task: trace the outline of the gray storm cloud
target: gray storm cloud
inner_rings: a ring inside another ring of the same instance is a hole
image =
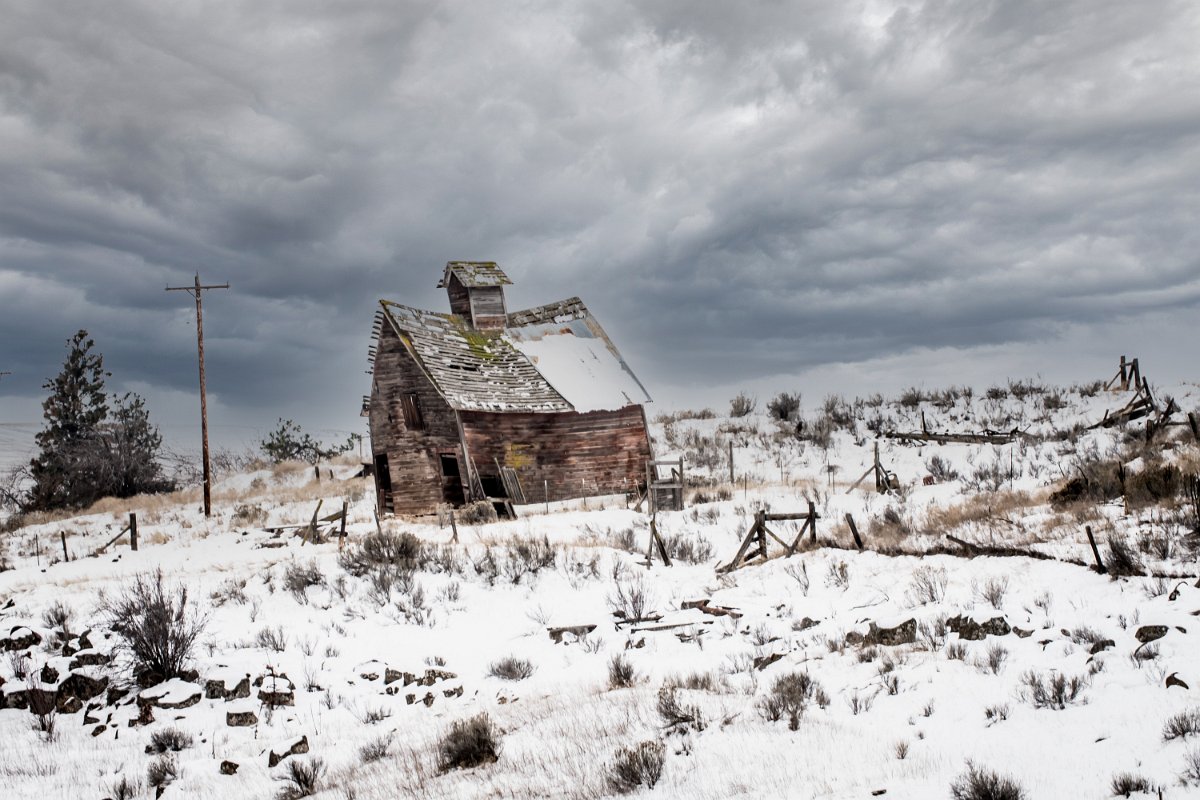
[[[234,284],[206,305],[213,391],[228,414],[268,426],[279,414],[330,427],[354,428],[374,300],[380,296],[441,309],[437,272],[450,259],[496,259],[513,276],[512,305],[530,305],[577,293],[589,301],[658,400],[684,403],[698,399],[694,387],[789,379],[835,365],[939,351],[936,383],[996,347],[1048,343],[1028,372],[1080,369],[1079,354],[1065,351],[1064,326],[1119,339],[1120,325],[1150,326],[1147,341],[1196,333],[1178,328],[1200,304],[1200,50],[1200,8],[1176,2],[632,3],[235,2],[220,4],[0,2],[0,370],[13,370],[0,392],[23,416],[63,357],[63,342],[78,326],[90,329],[118,380],[164,396],[185,396],[195,384],[194,337],[187,297],[161,291],[192,276]]]

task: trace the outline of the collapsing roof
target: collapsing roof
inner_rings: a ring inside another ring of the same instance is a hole
[[[577,297],[560,302],[509,314],[505,329],[485,332],[471,328],[462,317],[419,310],[387,301],[381,302],[386,319],[453,409],[471,411],[552,413],[567,411],[583,412],[618,409],[651,401],[649,396],[595,318]],[[467,262],[450,262],[444,282],[456,266]],[[496,267],[495,271],[506,284],[509,280]]]

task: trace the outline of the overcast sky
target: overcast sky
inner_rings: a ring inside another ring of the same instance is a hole
[[[1139,356],[1151,381],[1196,380],[1196,315],[1200,302],[1200,7],[1193,1],[967,2],[400,2],[396,0],[179,2],[0,0],[0,372],[0,422],[37,422],[43,382],[57,371],[71,333],[87,327],[105,356],[113,387],[140,391],[164,425],[192,424],[197,415],[194,304],[163,287],[201,279],[233,286],[204,298],[211,418],[218,431],[261,431],[283,415],[314,429],[362,430],[358,415],[374,305],[380,297],[442,311],[446,296],[434,288],[447,259],[497,260],[512,278],[512,310],[579,294],[593,310],[661,406],[724,405],[732,391],[801,390],[810,409],[828,392],[860,393],[1040,375],[1062,383],[1110,376],[1121,352]]]

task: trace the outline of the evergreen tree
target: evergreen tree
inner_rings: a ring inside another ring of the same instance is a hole
[[[102,355],[90,352],[94,343],[85,330],[79,330],[68,343],[69,353],[60,373],[42,386],[52,394],[43,402],[45,428],[35,436],[41,453],[29,465],[33,483],[26,506],[32,511],[83,505],[96,499],[96,476],[87,474],[83,465],[91,461],[100,437],[100,428],[108,413],[107,399],[104,393],[104,380],[111,375],[104,371]]]
[[[173,488],[171,482],[164,478],[158,456],[162,438],[156,426],[152,425],[143,398],[134,393],[127,393],[121,397],[115,397],[111,421],[104,426],[102,439],[108,475],[106,494],[120,498],[130,497],[136,494],[167,491]]]
[[[33,483],[24,505],[27,511],[85,507],[106,496],[129,497],[135,494],[170,490],[174,486],[164,478],[158,456],[162,440],[157,428],[151,424],[143,398],[131,393],[109,399],[104,392],[104,380],[112,375],[104,370],[102,356],[92,352],[94,343],[82,329],[68,342],[69,354],[60,374],[43,385],[51,394],[43,403],[45,427],[35,438],[40,451],[29,467]]]

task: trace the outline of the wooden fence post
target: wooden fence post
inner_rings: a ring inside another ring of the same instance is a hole
[[[848,524],[854,540],[857,549],[862,551],[863,545],[861,539],[853,518],[850,513],[845,513],[845,519]]]
[[[69,557],[67,549],[66,538],[65,531],[60,531],[64,560],[64,562],[69,562]]]
[[[808,503],[808,520],[811,525],[811,542],[815,545],[817,541],[816,521],[817,517],[815,510],[815,506],[814,502],[810,500]]]
[[[735,476],[733,454],[733,441],[731,437],[728,443],[728,455],[729,475],[729,479],[731,486],[735,486]]]
[[[346,537],[346,531],[348,511],[348,502],[343,499],[342,510],[342,514],[339,529],[339,550],[343,549]]]
[[[1106,575],[1107,571],[1103,563],[1090,526],[1085,526],[1085,530],[1094,556],[1098,572]]]
[[[136,513],[131,512],[129,525],[130,527],[130,533],[131,551],[138,551],[139,546],[138,537],[138,531]]]

